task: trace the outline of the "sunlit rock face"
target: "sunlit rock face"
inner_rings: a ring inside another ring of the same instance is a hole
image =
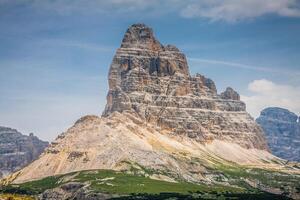
[[[48,142],[44,142],[40,140],[32,134],[28,135],[30,136],[23,135],[17,131],[17,130],[5,127],[0,127],[0,178],[22,168],[38,157],[48,145]]]
[[[300,128],[299,117],[295,114],[285,109],[273,107],[263,109],[259,117],[256,121],[260,124],[264,131],[267,139],[267,141],[273,154],[279,157],[292,161],[300,161]]]
[[[172,45],[162,45],[154,36],[152,29],[143,24],[135,24],[128,28],[122,41],[121,47],[117,51],[114,57],[110,68],[109,77],[109,92],[107,96],[107,104],[103,116],[108,116],[115,111],[120,112],[129,112],[135,114],[147,122],[155,125],[162,130],[167,131],[171,134],[186,136],[202,143],[209,142],[215,139],[233,141],[244,147],[249,148],[267,149],[266,143],[260,128],[249,114],[245,110],[245,104],[241,101],[238,93],[231,88],[227,88],[225,92],[218,94],[214,82],[202,75],[198,74],[191,76],[185,55],[179,49]]]

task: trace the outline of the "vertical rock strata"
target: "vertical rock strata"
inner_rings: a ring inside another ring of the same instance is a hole
[[[129,112],[138,116],[147,122],[158,127],[163,130],[175,135],[186,136],[200,142],[209,142],[215,139],[230,141],[237,143],[246,148],[268,149],[262,131],[250,115],[245,110],[245,104],[239,99],[239,94],[231,88],[227,88],[225,92],[218,94],[215,85],[213,81],[199,74],[191,77],[185,55],[174,46],[170,45],[163,46],[154,36],[152,29],[143,24],[134,24],[126,32],[121,45],[114,56],[109,73],[109,91],[107,97],[107,104],[103,116],[105,117],[116,111],[119,112]]]
[[[287,110],[282,108],[271,107],[263,110],[259,117],[256,121],[260,124],[264,131],[270,148],[273,154],[277,156],[288,160],[295,161],[300,161],[300,128],[299,117],[295,114]]]

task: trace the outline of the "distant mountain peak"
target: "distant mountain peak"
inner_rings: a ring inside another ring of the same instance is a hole
[[[298,118],[298,116],[294,113],[288,110],[288,109],[277,107],[270,107],[263,109],[260,114],[261,117],[265,117],[270,118],[273,120],[278,120],[292,122],[297,122]]]
[[[0,174],[4,175],[8,175],[8,174],[20,169],[28,164],[37,158],[43,151],[48,145],[48,142],[41,141],[37,137],[32,134],[28,136],[22,134],[15,129],[0,126]]]
[[[261,111],[260,115],[256,120],[264,130],[269,146],[273,154],[284,159],[295,161],[300,161],[300,148],[299,144],[300,138],[300,130],[299,117],[294,113],[286,109],[278,107],[268,107]]]

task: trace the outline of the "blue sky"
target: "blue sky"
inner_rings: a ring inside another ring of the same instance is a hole
[[[198,72],[214,80],[220,93],[229,85],[237,90],[247,104],[247,110],[256,118],[262,108],[269,106],[279,106],[287,108],[300,115],[300,0],[198,0],[188,0],[184,1],[174,0],[113,0],[109,1],[97,0],[61,0],[0,0],[0,125],[16,128],[26,134],[33,132],[43,139],[52,140],[60,133],[72,125],[76,119],[87,114],[100,115],[106,103],[108,69],[115,51],[119,46],[126,28],[134,23],[145,23],[153,28],[156,36],[162,44],[174,44],[186,54],[192,74]]]

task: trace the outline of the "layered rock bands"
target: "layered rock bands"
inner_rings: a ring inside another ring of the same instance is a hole
[[[109,92],[107,98],[107,104],[103,116],[106,117],[115,112],[129,112],[137,115],[148,123],[154,124],[162,130],[166,130],[171,134],[187,136],[194,139],[199,142],[207,142],[217,139],[233,141],[244,147],[249,148],[267,149],[267,147],[262,131],[252,118],[245,110],[245,104],[241,101],[238,93],[229,87],[221,95],[217,94],[215,83],[211,80],[199,74],[191,77],[185,55],[174,46],[170,45],[163,46],[154,36],[152,29],[143,24],[134,24],[126,32],[120,48],[116,52],[111,65],[109,75]]]

